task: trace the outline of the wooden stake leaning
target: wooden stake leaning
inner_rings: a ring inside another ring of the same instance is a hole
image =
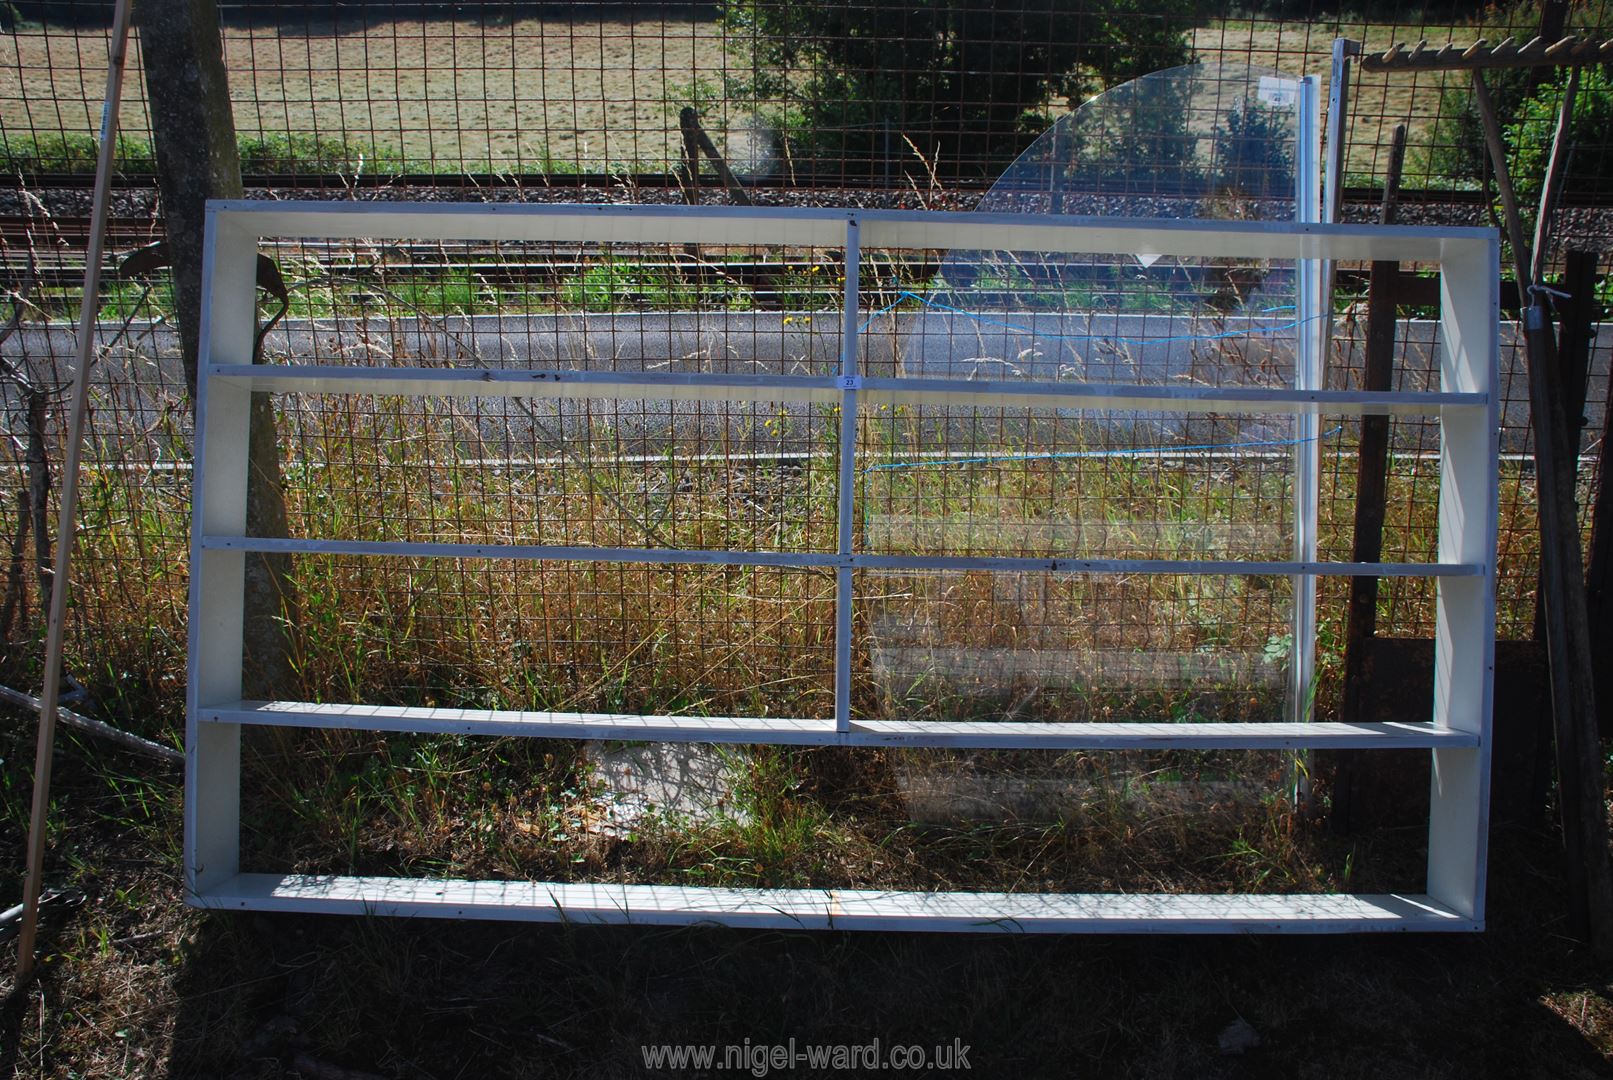
[[[743,185],[731,170],[726,161],[700,123],[695,109],[686,106],[680,112],[680,127],[683,135],[690,186],[698,192],[699,157],[702,152],[713,164],[720,180],[734,203],[738,205],[754,205]]]
[[[1613,958],[1613,860],[1609,859],[1593,679],[1593,665],[1580,536],[1574,504],[1575,448],[1567,445],[1563,407],[1555,383],[1557,369],[1556,342],[1536,285],[1544,266],[1550,215],[1560,187],[1578,72],[1571,69],[1543,187],[1533,247],[1526,242],[1497,112],[1481,72],[1473,71],[1473,88],[1494,172],[1523,309],[1532,425],[1534,431],[1548,653],[1558,762],[1560,801],[1571,909],[1576,927],[1603,959]]]
[[[16,986],[22,986],[33,975],[51,771],[54,748],[71,555],[74,539],[82,435],[87,408],[89,368],[94,358],[101,271],[117,123],[127,50],[131,0],[117,0],[109,44],[109,65],[85,269],[84,286],[62,482],[39,720],[21,930],[19,935]]]

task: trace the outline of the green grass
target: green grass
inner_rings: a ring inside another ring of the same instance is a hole
[[[86,133],[26,134],[9,132],[0,135],[0,163],[8,173],[94,173],[98,158],[98,138]],[[150,140],[119,135],[115,157],[117,168],[130,172],[151,172],[155,170],[154,151]]]
[[[483,159],[414,158],[396,147],[368,140],[293,132],[240,135],[238,143],[241,167],[244,174],[359,175],[425,175],[498,174],[509,171],[509,163]],[[98,140],[91,134],[37,134],[0,132],[0,168],[11,174],[94,173],[98,156]],[[135,135],[119,135],[113,166],[120,172],[134,174],[155,172],[156,158],[152,140]],[[576,162],[544,158],[531,171],[547,175],[568,175],[579,171]],[[620,162],[614,171],[629,171]]]
[[[586,256],[556,272],[484,253],[469,252],[442,265],[393,266],[371,255],[331,264],[289,252],[278,253],[278,263],[289,292],[289,319],[422,317],[516,314],[691,311],[782,312],[786,324],[811,325],[803,316],[839,311],[843,302],[841,267],[820,255],[781,259],[761,254],[731,254],[682,259],[671,250],[663,254]],[[1257,266],[1237,285],[1222,284],[1242,268],[1207,272],[1199,287],[1156,288],[1145,276],[1121,266],[1080,268],[1080,282],[1054,287],[1020,268],[992,269],[950,286],[934,262],[876,252],[864,258],[861,285],[863,296],[878,312],[917,312],[923,304],[904,293],[928,294],[964,306],[1034,312],[1091,311],[1201,318],[1208,314],[1270,316],[1250,291],[1264,276]],[[172,287],[164,280],[113,279],[103,284],[102,318],[110,320],[171,318],[174,313]],[[25,317],[29,322],[77,320],[79,289],[63,284],[33,290]],[[1340,292],[1337,309],[1344,312],[1362,297]]]
[[[683,311],[698,307],[742,309],[749,306],[749,291],[728,288],[723,280],[716,289],[704,288],[674,268],[627,259],[607,257],[594,263],[585,270],[564,280],[558,290],[557,300],[562,309],[606,313],[644,309]]]

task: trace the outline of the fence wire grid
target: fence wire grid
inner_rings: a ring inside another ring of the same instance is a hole
[[[244,174],[255,195],[710,202],[732,198],[708,162],[689,170],[686,109],[757,202],[972,208],[1041,131],[1099,90],[1177,62],[1208,61],[1324,75],[1335,36],[1388,43],[1535,36],[1543,18],[1537,5],[1424,5],[1414,17],[1368,5],[1154,4],[786,4],[757,0],[720,6],[351,3],[220,4]],[[833,550],[838,421],[832,410],[779,403],[566,402],[539,410],[521,402],[281,398],[278,416],[289,535],[733,548]],[[435,559],[386,569],[365,558],[303,556],[291,568],[306,633],[294,674],[311,696],[506,707],[821,713],[832,693],[833,580],[808,570],[528,565]],[[266,341],[266,362],[597,365],[829,373],[838,360],[840,250],[642,246],[280,243],[268,247],[290,284],[288,312]],[[1146,415],[1104,424],[1047,410],[917,410],[860,418],[859,542],[872,550],[1125,557],[1289,557],[1293,431],[1272,417],[1211,417],[1174,427]],[[859,707],[872,714],[1087,718],[1166,712],[1184,719],[1278,719],[1290,583],[1170,577],[1128,592],[1090,582],[962,573],[859,575]],[[13,319],[3,341],[8,574],[0,617],[10,681],[27,684],[36,665],[85,233],[110,3],[13,4],[0,45],[0,153],[7,165],[0,247]],[[165,275],[110,275],[103,302],[68,669],[105,710],[171,733],[183,698],[191,417]],[[1137,381],[1139,357],[1180,345],[1181,376],[1201,381],[1291,379],[1293,334],[1243,335],[1253,302],[1246,281],[1195,282],[1192,298],[1094,257],[1067,303],[1103,315],[1090,329],[1109,345],[1079,348],[1083,377]],[[1372,219],[1394,124],[1411,127],[1403,221],[1485,223],[1488,212],[1461,79],[1424,73],[1359,75],[1349,105],[1346,217]],[[1022,319],[1049,318],[998,281],[994,305],[962,305],[935,285],[945,252],[869,252],[861,270],[866,365],[875,374],[922,358],[927,373],[969,377],[985,355],[1009,363]],[[1504,329],[1499,633],[1532,637],[1538,564],[1526,383],[1519,336]],[[1384,560],[1432,560],[1439,469],[1434,425],[1392,419]],[[119,255],[160,237],[145,91],[137,52],[131,59],[110,250]],[[1589,121],[1576,149],[1552,262],[1588,248],[1608,271],[1607,125]],[[1350,558],[1358,422],[1323,421],[1321,558]],[[1604,329],[1590,351],[1580,476],[1583,515],[1595,500],[1613,340]],[[1379,586],[1379,634],[1431,636],[1432,582],[1400,577]],[[1420,389],[1438,370],[1430,312],[1409,307],[1396,330],[1396,384]],[[1366,325],[1346,273],[1328,366],[1330,385],[1360,385]],[[1184,190],[1099,176],[1062,209],[1117,214]],[[1337,695],[1347,584],[1322,581],[1319,703]],[[1555,111],[1559,85],[1549,79],[1507,90],[1516,131]],[[1569,31],[1613,33],[1608,4],[1569,5]],[[1600,69],[1591,69],[1587,116],[1610,107]],[[1095,695],[1087,674],[1101,670],[1114,685]]]
[[[1351,37],[1371,52],[1399,43],[1527,39],[1541,33],[1613,34],[1613,9],[1605,0],[1541,6],[1534,3],[1239,3],[1175,0],[1154,3],[955,0],[931,4],[734,1],[716,4],[600,3],[564,6],[514,2],[224,2],[218,4],[245,173],[259,181],[296,185],[388,184],[398,175],[454,186],[518,178],[550,183],[615,177],[661,188],[683,163],[688,108],[746,183],[795,189],[926,186],[933,174],[950,188],[987,185],[1047,124],[1098,92],[1140,75],[1190,62],[1234,62],[1326,77],[1333,39]],[[110,0],[8,4],[0,50],[0,152],[9,173],[62,176],[89,172],[100,111]],[[1412,128],[1406,190],[1474,190],[1483,171],[1465,73],[1358,72],[1352,92],[1346,176],[1367,188],[1381,181],[1394,125]],[[122,118],[121,169],[132,182],[149,181],[153,168],[149,115],[137,41]],[[1603,105],[1588,105],[1569,195],[1596,198],[1610,149]],[[1551,115],[1552,76],[1521,71],[1494,77],[1506,116],[1526,125]],[[1591,91],[1606,92],[1606,77],[1593,68]]]

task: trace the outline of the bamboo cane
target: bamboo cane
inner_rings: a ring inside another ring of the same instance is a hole
[[[109,46],[109,65],[91,217],[77,345],[77,364],[73,381],[48,622],[45,663],[41,695],[22,920],[19,937],[16,986],[22,986],[31,978],[35,964],[34,949],[38,926],[47,816],[59,693],[65,617],[72,549],[75,537],[76,504],[90,366],[94,357],[101,271],[118,118],[127,50],[131,0],[116,0]]]

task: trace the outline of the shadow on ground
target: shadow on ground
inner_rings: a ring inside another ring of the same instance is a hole
[[[1490,930],[1482,935],[1309,938],[1043,937],[747,932],[710,929],[591,928],[196,912],[183,906],[178,875],[179,778],[76,744],[59,764],[49,882],[82,887],[90,900],[44,938],[41,980],[0,1010],[0,1077],[140,1077],[336,1080],[693,1075],[826,1075],[828,1070],[738,1068],[769,1063],[751,1056],[726,1069],[647,1069],[642,1048],[662,1045],[811,1046],[966,1047],[970,1075],[993,1077],[1395,1078],[1590,1077],[1613,1075],[1613,982],[1567,934],[1558,842],[1551,834],[1510,829],[1493,844]],[[0,772],[0,888],[17,895],[27,786],[18,775],[22,737],[13,731]],[[9,948],[0,963],[0,980],[14,970]]]
[[[647,1069],[642,1048],[665,1044],[736,1044],[838,1044],[967,1048],[969,1070],[984,1076],[1405,1077],[1588,1077],[1609,1075],[1606,1049],[1613,1017],[1606,979],[1563,934],[1548,840],[1522,834],[1502,840],[1495,864],[1524,886],[1496,889],[1491,932],[1478,937],[1232,938],[993,938],[906,934],[832,934],[532,926],[227,914],[203,918],[180,977],[171,1076],[429,1077],[690,1075],[700,1070]],[[753,1049],[727,1072],[764,1064]],[[814,1075],[801,1066],[772,1075]]]

